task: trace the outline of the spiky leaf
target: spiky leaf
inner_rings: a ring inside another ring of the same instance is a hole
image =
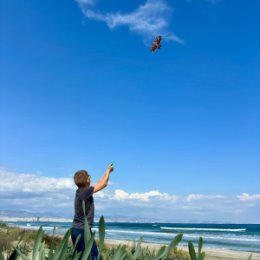
[[[0,247],[0,260],[4,260],[4,256],[2,251]]]
[[[72,260],[79,260],[80,256],[81,256],[82,252],[79,252],[75,254]]]
[[[69,229],[64,236],[60,244],[55,252],[54,257],[53,255],[53,260],[57,260],[59,258],[63,251],[67,249],[67,242],[69,238],[71,233],[71,229]]]
[[[84,199],[82,202],[82,206],[84,214],[84,237],[85,247],[86,245],[91,238],[91,234],[90,229],[86,215],[85,203]]]
[[[127,254],[125,250],[123,250],[120,256],[119,260],[123,260]]]
[[[126,250],[127,259],[132,260],[134,260],[135,259],[133,255],[129,249],[128,248],[124,249]]]
[[[125,254],[126,256],[125,245],[119,245],[116,249],[115,254],[114,252],[113,260],[121,260],[123,256],[124,258]]]
[[[198,247],[198,255],[200,255],[202,249],[203,243],[203,238],[201,237],[199,238]]]
[[[53,257],[53,253],[55,249],[54,237],[55,237],[56,226],[53,227],[53,231],[52,238],[50,248],[48,256],[48,259],[51,260]]]
[[[43,231],[42,227],[40,227],[37,233],[35,240],[33,249],[32,260],[38,260],[39,250],[40,247],[42,242],[43,235]]]
[[[167,247],[166,246],[162,246],[158,251],[155,258],[158,260],[159,260],[165,256],[167,252]]]
[[[66,259],[66,255],[68,246],[68,241],[65,242],[67,243],[65,243],[60,255],[59,260],[65,260]]]
[[[73,251],[72,255],[75,255],[77,245],[81,237],[81,234],[79,234],[76,239],[73,249]]]
[[[85,248],[81,259],[83,260],[87,260],[90,254],[92,247],[94,239],[95,233],[92,233],[90,238],[87,242],[87,244],[85,240]]]
[[[189,241],[188,244],[189,252],[191,259],[192,260],[197,260],[197,259],[194,247],[192,241]]]
[[[39,250],[39,254],[40,258],[39,256],[40,260],[45,260],[45,243],[44,241],[41,245],[41,246]]]
[[[20,256],[23,260],[31,260],[29,257],[24,254],[17,248],[16,249],[17,251]]]
[[[201,253],[200,254],[198,257],[198,260],[204,260],[205,256],[205,252],[203,252]]]
[[[98,260],[100,259],[102,250],[104,245],[105,233],[105,223],[104,218],[105,217],[101,216],[99,222],[99,253]]]
[[[138,242],[136,248],[135,247],[134,259],[139,259],[141,254],[141,244],[143,240],[143,238],[141,237]]]
[[[179,234],[175,236],[175,237],[169,245],[167,249],[167,256],[169,256],[170,252],[177,246],[182,239],[183,235],[184,234]]]

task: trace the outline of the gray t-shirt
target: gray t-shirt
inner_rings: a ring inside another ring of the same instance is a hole
[[[93,197],[94,187],[90,187],[78,188],[76,191],[74,205],[75,213],[73,221],[72,227],[77,228],[84,229],[84,214],[82,204],[83,199],[85,202],[85,206],[88,223],[90,227],[93,227],[94,221],[94,201]]]

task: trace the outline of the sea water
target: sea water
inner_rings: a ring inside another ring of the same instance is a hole
[[[200,236],[204,238],[204,246],[214,248],[228,249],[241,251],[256,252],[260,252],[260,224],[214,224],[170,223],[130,223],[112,222],[110,223],[106,223],[106,239],[125,240],[136,241],[142,238],[144,242],[163,244],[168,244],[177,234],[182,233],[183,237],[182,241],[179,245],[187,246],[189,240],[193,241],[196,245]],[[71,222],[10,222],[9,225],[16,226],[28,229],[38,229],[41,225],[46,233],[52,234],[54,225],[56,228],[56,234],[64,234],[71,226]],[[96,222],[94,229],[98,236],[98,227]]]

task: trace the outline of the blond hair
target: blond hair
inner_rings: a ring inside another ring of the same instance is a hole
[[[74,175],[74,183],[79,187],[85,187],[85,186],[90,184],[90,176],[86,170],[81,170],[77,171]]]

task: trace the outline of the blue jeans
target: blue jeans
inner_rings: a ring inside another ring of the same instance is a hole
[[[74,246],[77,238],[80,233],[81,235],[80,239],[76,247],[76,251],[79,252],[84,252],[85,247],[84,238],[84,229],[72,228],[71,234],[71,238]],[[95,241],[94,239],[91,251],[91,260],[97,260],[98,256],[98,251],[97,246]],[[90,229],[90,231],[92,235],[92,231]]]

